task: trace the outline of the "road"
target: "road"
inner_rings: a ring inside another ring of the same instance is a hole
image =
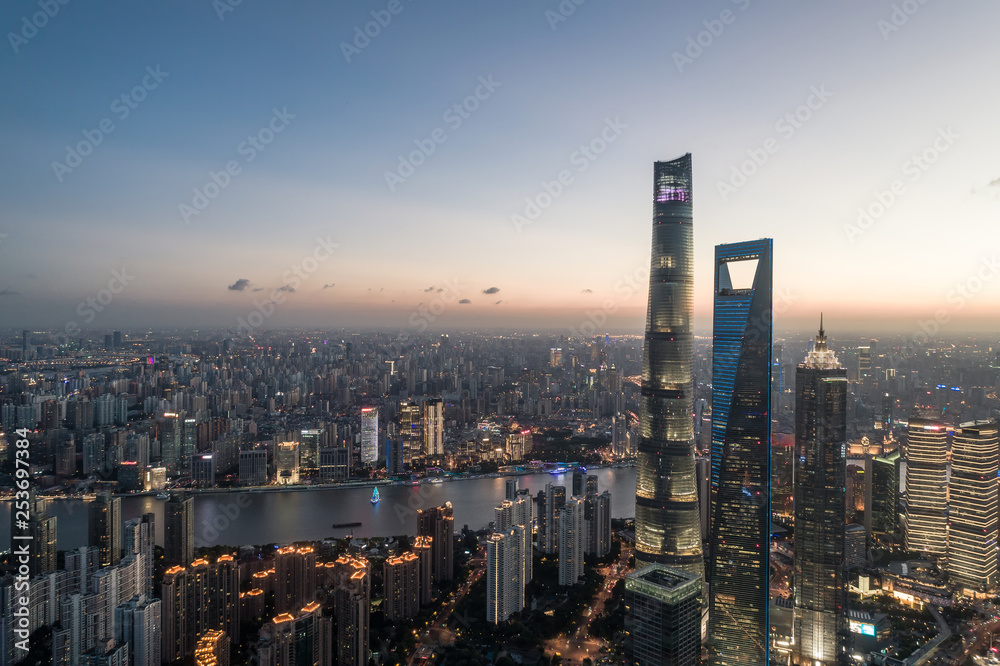
[[[468,593],[472,585],[485,574],[486,566],[485,552],[481,549],[481,555],[470,558],[470,572],[467,580],[459,589],[432,617],[432,621],[420,635],[417,650],[424,644],[453,644],[455,639],[455,633],[446,626],[452,619],[456,620],[459,626],[455,628],[460,633],[464,618],[454,615],[454,611],[460,602]]]
[[[632,552],[632,548],[624,547],[617,563],[618,573],[614,573],[614,565],[609,565],[598,570],[605,578],[605,583],[597,594],[589,611],[584,611],[579,622],[568,637],[549,640],[545,644],[546,653],[560,654],[564,664],[578,664],[588,657],[596,662],[601,655],[600,648],[608,646],[605,641],[589,635],[591,624],[603,611],[606,603],[616,583],[627,573],[627,565]]]

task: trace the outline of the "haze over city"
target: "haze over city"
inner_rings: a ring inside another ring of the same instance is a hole
[[[0,72],[12,92],[0,106],[5,155],[0,174],[5,213],[0,229],[0,320],[17,328],[201,326],[232,327],[273,293],[282,297],[265,326],[405,327],[413,313],[458,284],[431,328],[490,327],[567,331],[603,311],[610,331],[641,332],[649,277],[649,165],[690,151],[694,156],[696,330],[708,331],[711,323],[712,248],[718,243],[774,237],[776,330],[812,330],[821,309],[838,332],[909,334],[943,308],[948,333],[984,331],[994,320],[1000,285],[992,244],[998,203],[996,51],[992,34],[1000,9],[994,3],[920,4],[909,14],[885,2],[826,5],[741,1],[704,4],[525,3],[502,6],[401,2],[394,14],[380,4],[305,8],[241,3],[64,5],[34,33],[21,22],[27,8],[5,5],[0,21],[10,33]],[[134,278],[88,323],[78,306],[107,287],[116,269]],[[288,276],[324,243],[337,245],[294,283]],[[368,38],[361,30],[375,15],[384,23]]]

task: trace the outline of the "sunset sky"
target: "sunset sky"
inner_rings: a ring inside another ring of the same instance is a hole
[[[60,329],[73,320],[87,330],[160,326],[232,326],[270,298],[280,298],[266,326],[408,326],[422,304],[433,328],[480,326],[566,330],[608,313],[599,330],[641,330],[645,312],[651,230],[652,162],[693,153],[697,324],[710,327],[713,245],[765,237],[774,238],[777,327],[812,330],[822,309],[829,329],[907,333],[940,310],[948,317],[944,331],[996,330],[1000,300],[1000,240],[999,5],[983,0],[956,3],[878,0],[825,3],[750,0],[678,3],[551,0],[509,3],[397,0],[356,3],[203,2],[70,2],[42,22],[37,2],[5,3],[0,11],[0,77],[5,91],[0,102],[0,321],[4,326]],[[79,305],[107,288],[115,270],[126,285],[87,322]],[[530,221],[527,199],[547,205]],[[859,225],[859,207],[876,214]]]

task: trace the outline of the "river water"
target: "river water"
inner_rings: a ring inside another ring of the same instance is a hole
[[[353,531],[354,536],[377,537],[416,533],[416,510],[453,502],[456,530],[468,525],[473,530],[484,528],[493,518],[493,510],[504,496],[505,478],[478,478],[405,486],[379,486],[380,503],[371,505],[372,487],[335,488],[320,490],[251,493],[243,492],[198,493],[194,495],[195,546],[278,544],[345,536]],[[67,550],[87,544],[88,529],[86,503],[81,500],[57,500],[49,502],[49,514],[57,516],[58,549]],[[612,516],[616,518],[634,517],[636,471],[634,467],[609,469],[597,469],[590,472],[598,477],[599,493],[608,490],[612,493]],[[122,498],[122,521],[150,512],[156,515],[156,543],[163,545],[164,502],[151,496]],[[571,474],[553,475],[547,473],[519,476],[519,487],[529,489],[533,497],[548,483],[566,486],[570,492],[572,484]],[[0,512],[0,549],[8,547],[10,540],[10,502],[2,502]],[[333,523],[362,522],[361,527],[332,528]]]

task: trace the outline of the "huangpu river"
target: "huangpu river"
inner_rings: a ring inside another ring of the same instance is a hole
[[[278,544],[343,536],[380,537],[416,533],[416,510],[453,502],[456,531],[466,525],[473,530],[485,528],[494,516],[494,508],[504,499],[505,477],[452,480],[414,485],[379,485],[380,501],[375,505],[371,504],[372,487],[350,487],[272,492],[201,492],[194,494],[194,530],[196,546]],[[49,501],[48,513],[57,517],[58,549],[68,550],[87,544],[88,530],[87,502],[79,499]],[[590,470],[598,479],[599,493],[608,490],[612,493],[612,517],[619,518],[634,517],[636,467]],[[163,545],[164,501],[151,496],[122,497],[122,521],[151,512],[155,514],[157,544]],[[549,483],[566,486],[571,493],[572,475],[543,473],[518,476],[519,488],[528,489],[533,497]],[[1,502],[0,507],[0,551],[10,547],[10,502]],[[361,527],[333,528],[331,524],[361,522]]]

